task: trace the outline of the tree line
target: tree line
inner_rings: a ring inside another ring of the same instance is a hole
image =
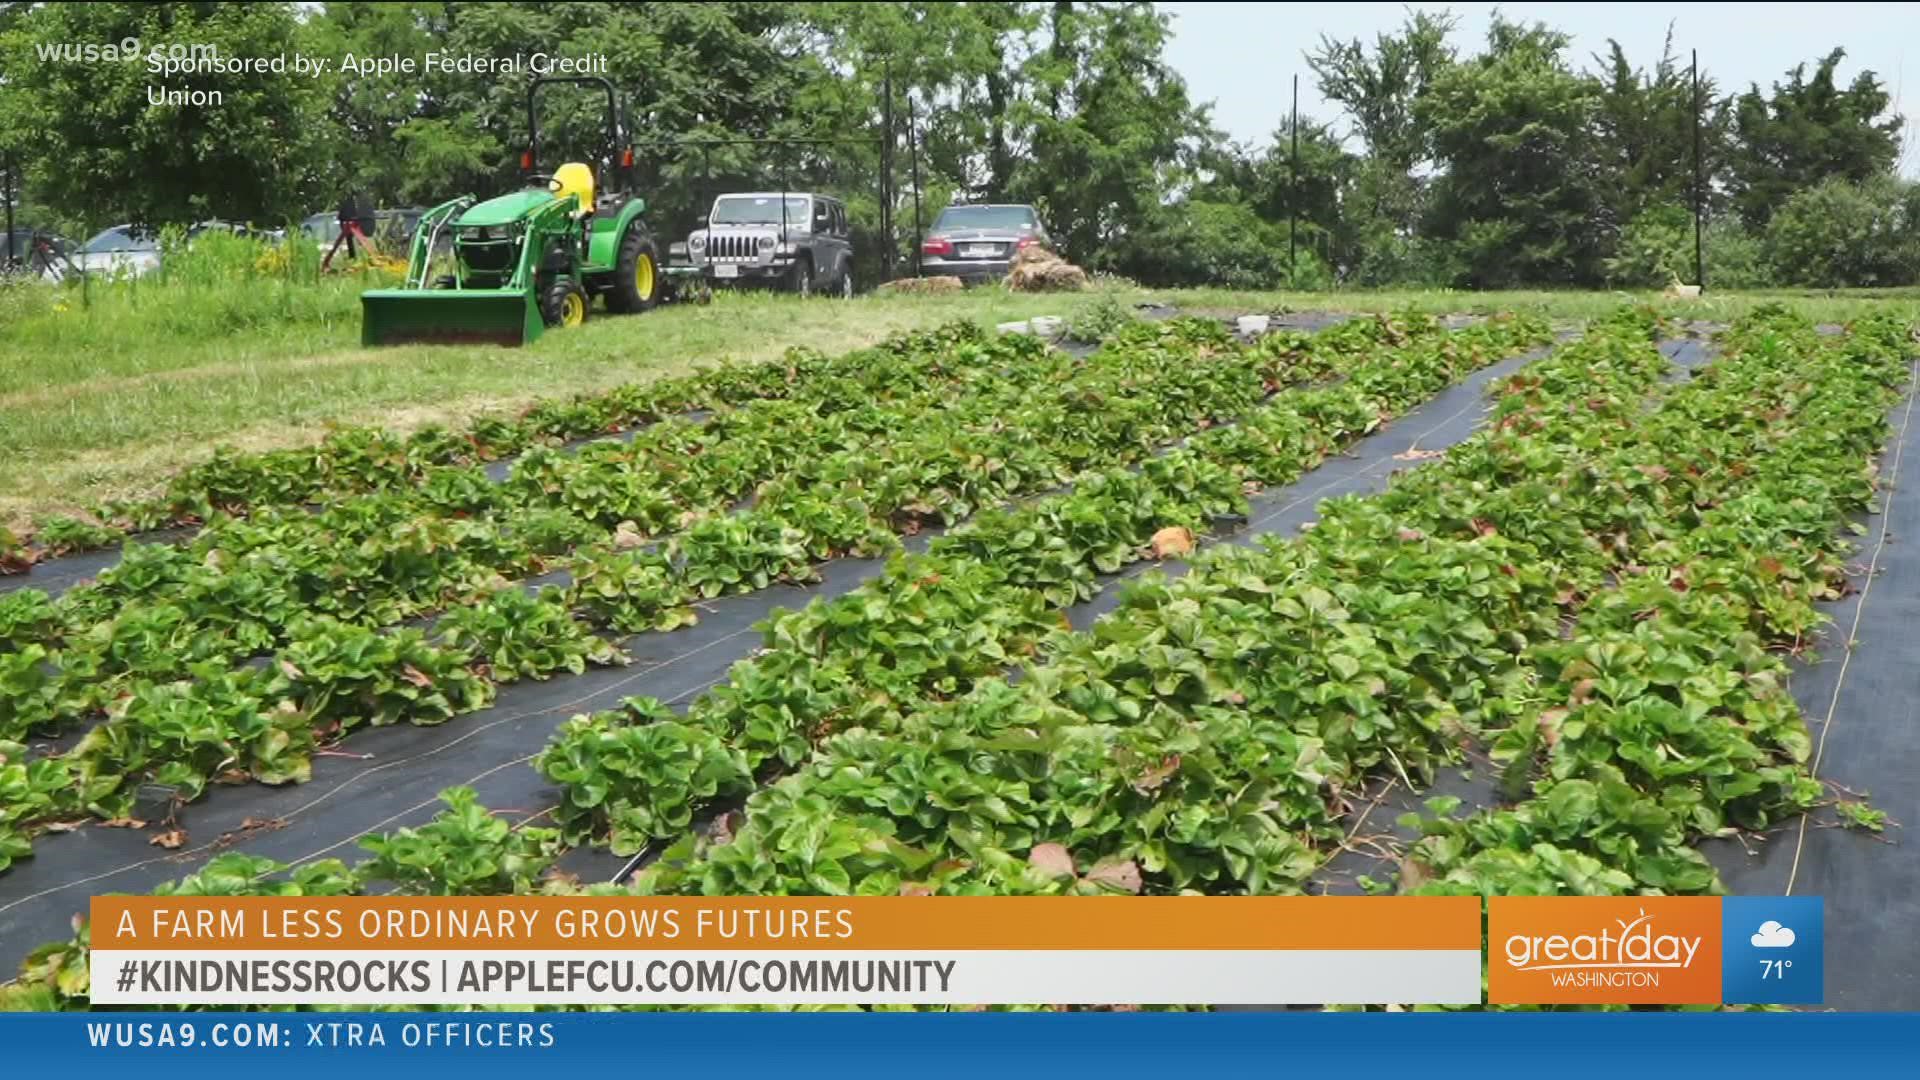
[[[1920,281],[1920,186],[1896,175],[1903,126],[1874,72],[1841,79],[1842,50],[1812,57],[1765,88],[1723,89],[1703,70],[1700,91],[1673,47],[1641,64],[1619,47],[1577,58],[1564,32],[1496,17],[1484,42],[1461,42],[1455,18],[1421,11],[1370,41],[1323,38],[1305,52],[1312,79],[1341,115],[1290,123],[1277,104],[1274,138],[1262,148],[1227,140],[1166,60],[1170,20],[1150,3],[730,3],[96,3],[0,6],[0,156],[25,179],[22,213],[75,233],[115,222],[178,223],[213,217],[278,224],[331,208],[350,191],[384,205],[417,205],[506,189],[517,175],[527,77],[446,72],[343,73],[344,57],[603,55],[631,114],[642,186],[658,230],[680,230],[718,190],[782,186],[831,190],[845,198],[869,254],[880,249],[881,200],[892,191],[901,257],[910,243],[916,178],[923,221],[950,199],[1034,202],[1069,257],[1150,284],[1638,287],[1692,279],[1696,114],[1710,282],[1716,285],[1882,286]],[[42,60],[41,45],[129,40],[212,45],[224,56],[289,58],[285,69],[195,73],[164,81],[222,95],[218,107],[155,106],[144,64]],[[591,145],[600,113],[589,96],[561,97],[543,123],[555,144]],[[326,71],[296,70],[295,55],[327,61]],[[1289,222],[1297,223],[1298,253],[1289,265]]]

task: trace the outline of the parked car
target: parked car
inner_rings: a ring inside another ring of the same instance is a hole
[[[844,297],[853,295],[854,286],[851,233],[844,204],[835,197],[808,193],[755,192],[722,194],[715,200],[703,227],[691,233],[686,242],[686,259],[708,282],[721,284],[756,283],[783,287],[803,296],[819,291]]]
[[[161,253],[157,231],[146,227],[127,224],[108,228],[95,235],[82,247],[75,261],[79,268],[88,274],[117,275],[138,277],[158,269]]]
[[[383,252],[403,258],[424,210],[416,207],[379,210],[373,212],[374,224],[370,235]],[[301,232],[324,251],[331,248],[341,233],[338,211],[327,211],[310,215],[301,223]]]
[[[1018,251],[1030,246],[1051,247],[1050,240],[1033,206],[1021,204],[969,204],[950,206],[943,210],[922,242],[920,266],[921,276],[953,275],[966,280],[989,280],[1006,276]]]
[[[73,253],[73,245],[66,238],[47,231],[16,226],[10,233],[0,230],[0,273],[24,273],[37,275],[52,281],[62,280],[68,268],[68,262]]]

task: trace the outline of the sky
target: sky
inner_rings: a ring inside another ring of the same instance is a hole
[[[1891,108],[1907,117],[1902,172],[1920,176],[1920,3],[1203,3],[1175,2],[1156,5],[1173,16],[1174,37],[1166,54],[1198,102],[1213,101],[1213,123],[1234,139],[1264,145],[1289,108],[1291,76],[1299,74],[1301,116],[1352,128],[1338,107],[1321,98],[1303,55],[1325,35],[1371,43],[1377,33],[1398,29],[1410,9],[1452,11],[1460,20],[1451,40],[1463,54],[1480,50],[1495,9],[1516,21],[1543,21],[1573,37],[1569,56],[1579,68],[1594,68],[1593,54],[1606,52],[1608,38],[1619,40],[1635,67],[1651,67],[1658,59],[1670,24],[1675,52],[1684,62],[1689,49],[1698,49],[1702,72],[1714,75],[1724,93],[1758,83],[1764,91],[1799,62],[1812,63],[1838,44],[1848,52],[1838,73],[1843,85],[1862,69],[1874,70],[1893,98]]]

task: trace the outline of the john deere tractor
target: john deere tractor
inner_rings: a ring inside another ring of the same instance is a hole
[[[602,77],[538,78],[529,89],[527,107],[528,142],[520,160],[525,188],[484,201],[463,195],[423,214],[413,237],[404,286],[363,293],[363,343],[371,345],[411,342],[489,342],[516,345],[537,339],[546,326],[576,326],[585,320],[593,296],[604,296],[610,312],[640,312],[656,304],[663,281],[653,240],[640,218],[646,201],[631,192],[634,157],[612,83]],[[607,137],[603,159],[593,164],[566,162],[547,174],[537,170],[540,151],[537,103],[541,88],[555,84],[585,84],[605,90]]]

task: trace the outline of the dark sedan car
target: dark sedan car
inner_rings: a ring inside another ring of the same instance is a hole
[[[923,242],[920,271],[923,276],[954,275],[966,280],[997,279],[1006,275],[1018,250],[1033,246],[1050,247],[1049,239],[1032,205],[953,205],[942,211]]]

